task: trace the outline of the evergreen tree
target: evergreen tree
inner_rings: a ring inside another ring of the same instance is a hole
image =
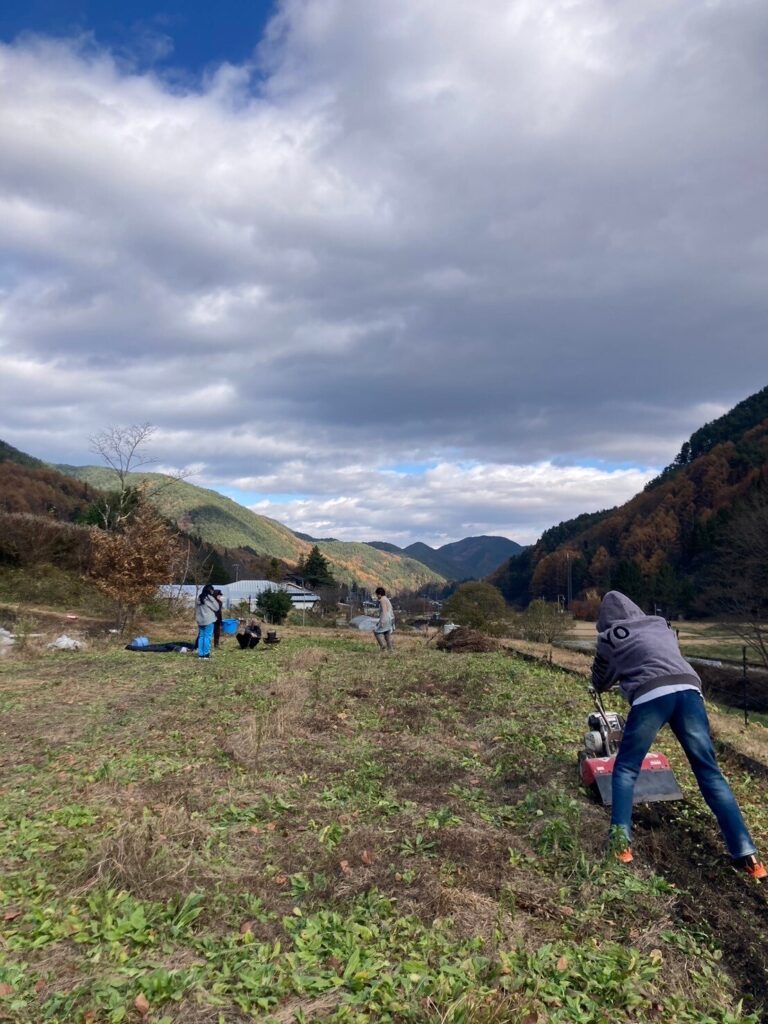
[[[283,622],[293,607],[293,603],[288,593],[280,590],[266,590],[259,594],[257,601],[257,607],[266,617],[269,622],[279,625]]]
[[[318,546],[314,545],[305,560],[301,562],[299,571],[309,585],[313,587],[320,586],[331,586],[335,584],[335,579],[328,560],[320,551]]]
[[[642,608],[646,605],[648,594],[647,584],[639,568],[635,562],[625,560],[620,562],[616,569],[613,585],[614,589],[618,590],[627,596]]]

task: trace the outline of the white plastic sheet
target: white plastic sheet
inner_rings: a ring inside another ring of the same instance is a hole
[[[72,638],[65,634],[63,634],[54,641],[46,646],[50,649],[59,650],[76,651],[80,650],[84,645],[83,642]]]

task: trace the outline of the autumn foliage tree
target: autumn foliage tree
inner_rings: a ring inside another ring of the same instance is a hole
[[[103,530],[92,527],[93,550],[90,574],[97,588],[115,603],[117,628],[123,630],[129,625],[142,605],[154,598],[160,585],[171,582],[182,555],[179,543],[157,511],[143,499],[137,505],[131,517],[120,530]]]

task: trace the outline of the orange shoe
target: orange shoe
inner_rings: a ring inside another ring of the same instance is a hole
[[[750,855],[745,857],[734,859],[734,866],[741,870],[746,872],[749,876],[757,880],[761,880],[768,877],[768,872],[763,864],[759,861],[755,855]]]
[[[615,851],[615,856],[616,860],[623,864],[628,864],[633,862],[634,858],[631,848],[627,847],[624,849]]]

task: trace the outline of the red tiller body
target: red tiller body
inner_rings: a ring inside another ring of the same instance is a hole
[[[681,799],[683,795],[675,779],[666,756],[656,752],[649,752],[643,760],[635,786],[633,802],[639,803]],[[612,803],[612,775],[617,755],[606,757],[582,757],[580,764],[580,775],[584,784],[595,789],[602,803],[608,805]]]

